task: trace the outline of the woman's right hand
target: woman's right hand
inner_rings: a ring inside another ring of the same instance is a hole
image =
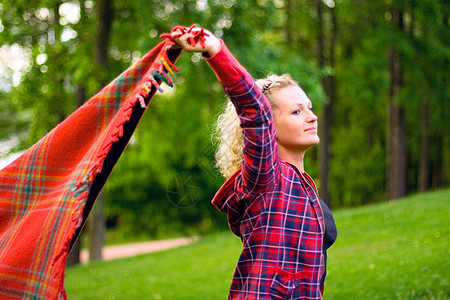
[[[215,54],[219,52],[221,48],[221,44],[220,40],[216,37],[209,31],[202,28],[193,28],[189,30],[191,28],[185,27],[184,31],[179,28],[171,33],[172,40],[180,46],[184,51],[189,52],[200,52],[205,54],[210,57],[214,56]],[[200,34],[205,39],[202,43],[196,34]]]

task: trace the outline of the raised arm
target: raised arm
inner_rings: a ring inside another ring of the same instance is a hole
[[[261,193],[273,185],[278,174],[278,157],[275,132],[270,104],[248,72],[234,57],[223,42],[208,31],[204,30],[204,40],[194,38],[198,31],[188,33],[174,32],[179,35],[173,39],[186,51],[193,52],[201,52],[223,86],[224,90],[234,105],[240,120],[240,124],[243,130],[244,143],[242,167],[242,182],[244,190],[249,193]]]

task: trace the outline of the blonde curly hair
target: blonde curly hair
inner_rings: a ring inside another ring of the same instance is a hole
[[[240,121],[236,112],[234,105],[228,100],[222,112],[219,116],[216,123],[214,136],[218,143],[218,147],[215,156],[216,162],[216,166],[224,177],[228,178],[236,172],[242,165],[244,139],[243,138],[242,129],[240,126]],[[290,86],[300,86],[297,82],[291,78],[290,74],[285,74],[281,75],[271,75],[263,79],[256,80],[256,84],[263,92],[269,101],[272,109],[277,105],[271,100],[271,94],[275,91]]]

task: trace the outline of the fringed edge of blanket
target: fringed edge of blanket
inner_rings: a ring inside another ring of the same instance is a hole
[[[105,171],[105,162],[110,154],[112,147],[124,138],[128,138],[122,149],[118,150],[121,153],[124,149],[152,98],[157,91],[163,92],[160,85],[163,82],[172,87],[173,83],[167,73],[174,76],[174,72],[179,70],[173,65],[182,50],[172,50],[173,42],[169,39],[165,39],[162,50],[149,69],[139,85],[128,99],[128,101],[122,105],[120,117],[116,120],[111,134],[104,139],[102,148],[95,157],[95,162],[75,186],[72,191],[74,196],[79,202],[77,208],[73,211],[74,217],[71,221],[75,223],[75,226],[71,226],[71,230],[68,234],[65,242],[54,258],[52,265],[57,265],[61,262],[61,266],[54,275],[56,278],[64,274],[65,262],[69,253],[71,250],[83,227],[95,201],[104,185],[107,179],[100,181],[99,185],[93,195],[91,194],[97,178],[101,174],[107,178],[120,156],[120,154],[113,160]],[[132,118],[137,119],[127,134],[123,128]],[[134,115],[135,109],[139,109],[138,113]],[[60,290],[63,291],[63,285]],[[140,107],[136,104],[140,103]]]

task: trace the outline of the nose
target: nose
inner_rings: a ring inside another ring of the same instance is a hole
[[[308,110],[308,112],[307,119],[306,119],[308,123],[312,123],[316,122],[318,118],[317,117],[313,112],[312,110]]]

